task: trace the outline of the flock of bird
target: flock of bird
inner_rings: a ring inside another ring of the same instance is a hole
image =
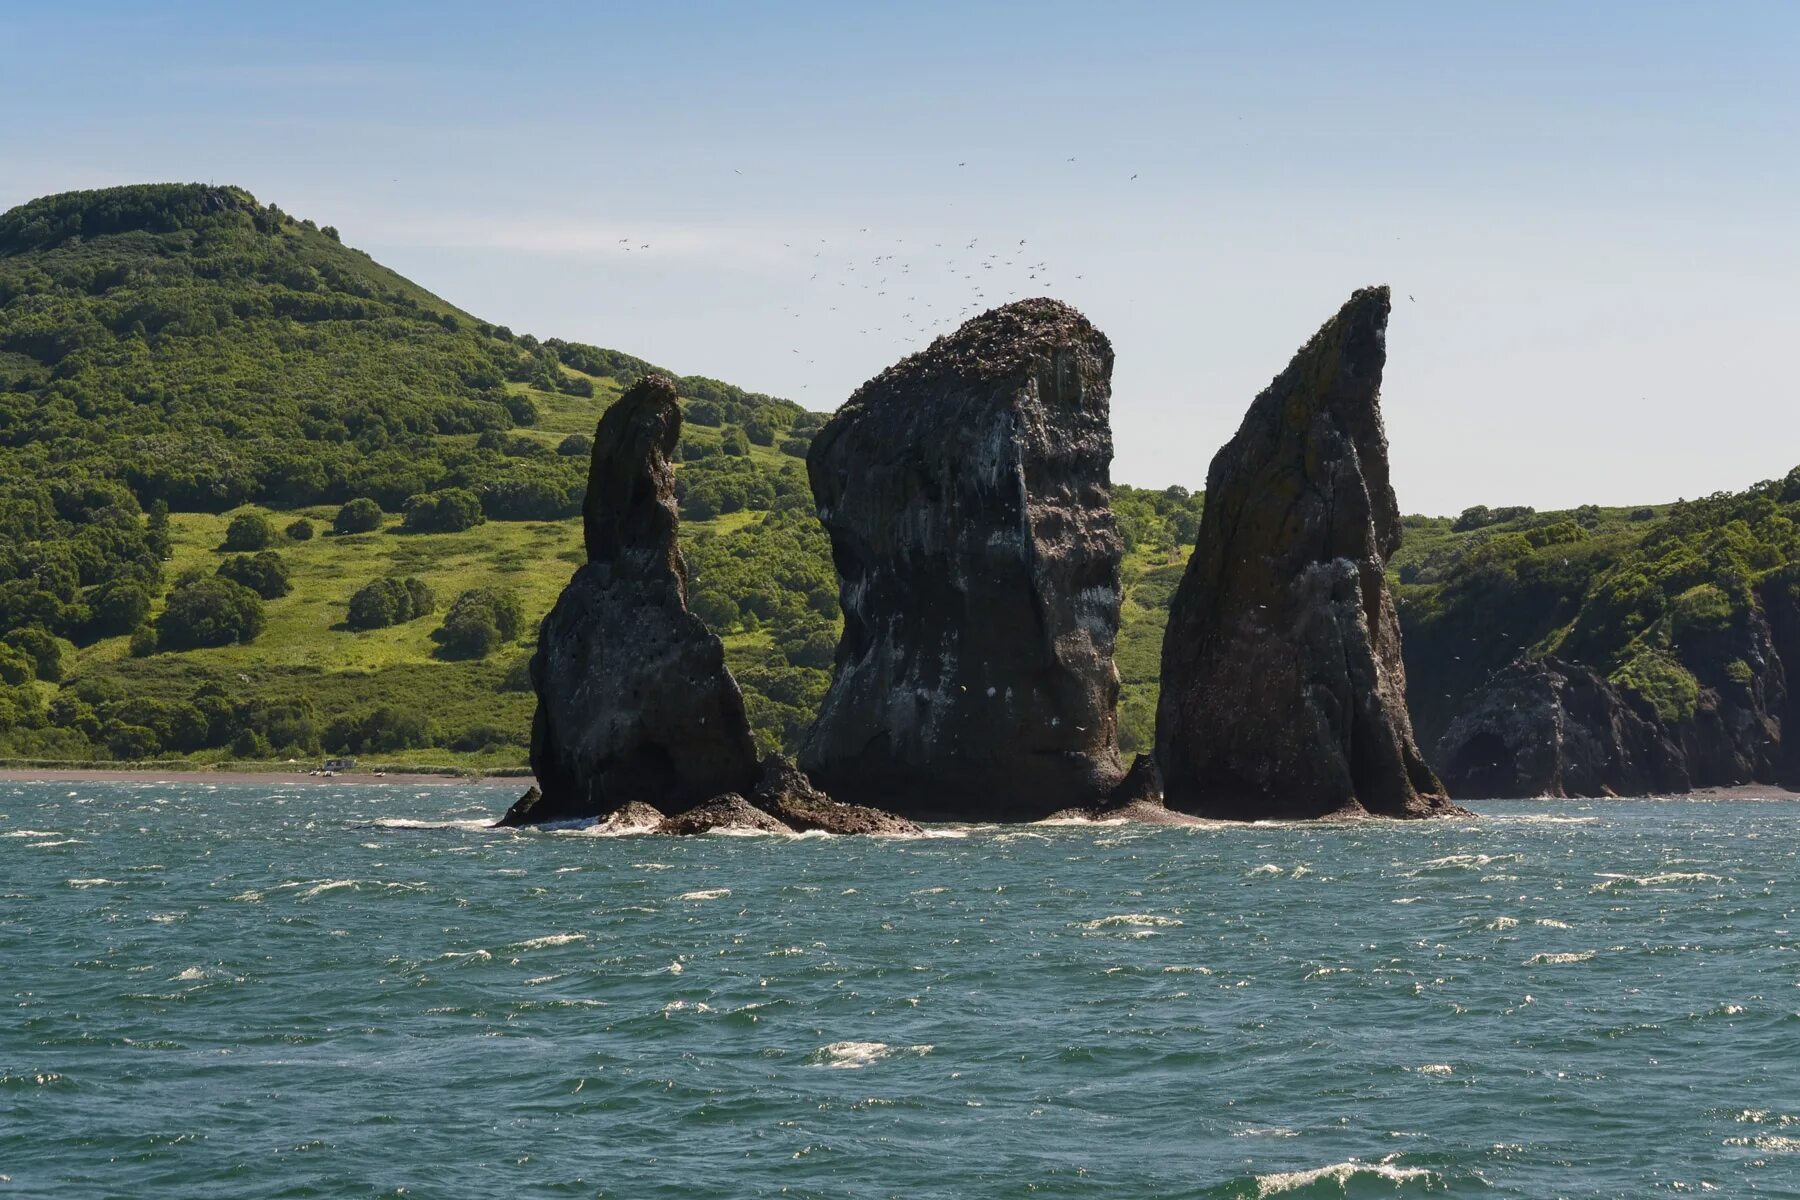
[[[806,274],[795,299],[781,305],[781,312],[790,319],[813,318],[806,327],[809,343],[820,335],[819,321],[837,335],[855,334],[909,352],[994,306],[1030,296],[1055,295],[1058,287],[1081,281],[1084,274],[1053,270],[1050,258],[1027,238],[977,236],[945,240],[888,238],[869,226],[835,239],[820,237],[810,245],[780,241],[781,258],[800,259]],[[653,250],[655,243],[622,236],[617,241],[625,252]],[[815,364],[802,346],[792,346],[791,353]],[[744,169],[733,167],[733,176],[744,177]],[[800,383],[799,390],[810,391],[811,383]]]

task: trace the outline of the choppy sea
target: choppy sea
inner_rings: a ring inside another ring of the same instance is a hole
[[[918,839],[621,836],[484,830],[512,796],[495,788],[0,784],[0,1197],[788,1197],[863,1200],[930,1197],[1800,1196],[1800,805],[1775,800],[1488,803],[1474,821],[1164,828],[1081,825],[941,827]]]

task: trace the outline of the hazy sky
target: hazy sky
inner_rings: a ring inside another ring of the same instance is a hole
[[[1397,291],[1384,404],[1402,508],[1442,513],[1482,503],[1634,503],[1741,487],[1800,462],[1800,4],[1058,4],[361,4],[0,3],[0,208],[49,192],[155,179],[228,181],[321,224],[458,305],[519,331],[594,342],[829,410],[865,379],[974,309],[1049,293],[1081,307],[1115,342],[1116,479],[1201,486],[1211,456],[1294,349],[1360,284],[1388,281]]]

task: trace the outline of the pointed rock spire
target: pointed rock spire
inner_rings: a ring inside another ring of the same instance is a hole
[[[530,673],[539,699],[533,728],[532,763],[542,795],[530,809],[529,822],[605,815],[632,801],[676,812],[723,793],[748,793],[757,780],[757,762],[740,690],[724,663],[722,644],[685,605],[685,566],[679,548],[672,458],[682,418],[672,380],[654,374],[638,381],[603,414],[595,434],[584,515],[587,563],[578,569],[542,626]]]
[[[1386,286],[1357,291],[1252,404],[1238,432],[1212,461],[1197,546],[1173,601],[1163,649],[1155,754],[1170,807],[1226,818],[1315,817],[1338,814],[1420,816],[1456,812],[1415,744],[1407,709],[1398,620],[1384,576],[1385,561],[1401,544],[1400,514],[1389,481],[1387,446],[1378,404],[1390,302]]]

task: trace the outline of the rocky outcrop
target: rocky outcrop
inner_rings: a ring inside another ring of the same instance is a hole
[[[725,794],[710,799],[662,821],[652,832],[667,835],[694,835],[720,831],[747,833],[792,833],[796,831],[776,818],[749,803],[742,795]]]
[[[815,437],[807,458],[812,489],[839,574],[844,623],[832,684],[801,755],[801,766],[834,796],[921,816],[967,819],[1035,819],[1063,806],[1094,803],[1119,777],[1115,712],[1119,683],[1111,658],[1119,618],[1121,545],[1109,507],[1111,345],[1076,310],[1042,298],[992,310],[865,384]]]
[[[919,827],[911,821],[878,808],[835,801],[813,785],[809,778],[791,762],[776,754],[764,760],[761,775],[752,796],[753,804],[799,832],[818,831],[842,835],[859,834],[900,835],[921,833]]]
[[[1458,812],[1416,748],[1406,707],[1398,621],[1383,572],[1402,535],[1378,401],[1390,300],[1386,287],[1358,291],[1253,403],[1235,437],[1212,459],[1197,546],[1174,598],[1164,641],[1155,751],[1169,807],[1202,815],[1242,819],[1365,814],[1407,818]]]
[[[547,818],[538,815],[543,809],[542,792],[535,786],[531,786],[494,824],[494,828],[521,827],[540,823]]]
[[[1669,794],[1688,790],[1689,777],[1682,751],[1666,733],[1651,706],[1634,693],[1620,691],[1588,667],[1552,658],[1517,661],[1496,674],[1451,724],[1434,756],[1450,793],[1465,799]]]
[[[674,384],[654,374],[639,381],[605,412],[596,430],[583,515],[587,561],[574,575],[542,626],[530,673],[538,698],[530,759],[543,796],[530,810],[532,822],[607,814],[631,800],[676,812],[722,793],[748,791],[756,779],[756,760],[741,693],[724,663],[721,643],[686,606],[685,567],[676,539],[678,525],[672,458],[682,425]]]

